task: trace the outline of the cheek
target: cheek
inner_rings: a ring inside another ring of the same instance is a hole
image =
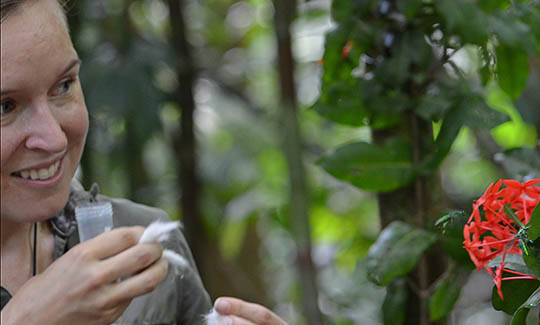
[[[21,136],[22,136],[20,128],[14,128],[10,126],[3,126],[0,132],[0,150],[1,148],[0,155],[1,168],[2,174],[7,171],[9,162],[13,159],[17,147],[17,143],[21,142]]]
[[[68,139],[69,146],[80,156],[85,142],[89,124],[88,119],[88,114],[85,103],[84,104],[84,99],[81,95],[79,100],[73,103],[73,108],[70,113],[71,113],[64,121],[63,129],[65,130],[66,135]]]

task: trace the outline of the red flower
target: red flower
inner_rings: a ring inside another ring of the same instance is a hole
[[[473,203],[473,211],[464,229],[464,246],[478,270],[484,269],[494,277],[494,282],[497,287],[499,296],[503,299],[501,288],[501,281],[512,279],[530,279],[534,277],[519,273],[505,268],[505,259],[507,254],[522,254],[515,236],[522,227],[505,213],[504,208],[508,204],[521,223],[525,225],[529,222],[532,212],[540,200],[540,179],[534,179],[523,183],[513,180],[503,180],[490,184],[484,194]],[[501,254],[501,264],[494,270],[484,267],[493,259]],[[503,277],[504,272],[520,275],[516,277]]]

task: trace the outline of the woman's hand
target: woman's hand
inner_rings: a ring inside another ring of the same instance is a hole
[[[43,272],[25,283],[2,310],[2,324],[110,324],[120,316],[133,298],[154,290],[167,276],[167,262],[161,258],[162,248],[160,244],[148,244],[136,245],[144,230],[141,226],[116,229],[102,234],[88,241],[75,246],[64,255],[53,263]],[[116,279],[131,276],[119,283]]]
[[[287,325],[281,318],[265,307],[257,304],[246,302],[236,298],[224,297],[216,299],[215,308],[218,313],[226,317],[225,324],[228,325]]]

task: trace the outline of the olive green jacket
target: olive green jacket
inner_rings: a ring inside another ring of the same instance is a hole
[[[187,243],[180,230],[174,232],[166,242],[161,244],[166,248],[171,249],[183,256],[190,264],[189,268],[177,269],[171,265],[166,279],[154,291],[134,299],[116,324],[130,324],[153,325],[162,324],[193,325],[204,324],[203,316],[211,310],[211,302],[198,273],[196,266]],[[169,220],[168,216],[163,210],[138,204],[125,199],[114,199],[98,194],[97,186],[93,186],[87,193],[79,183],[74,180],[68,203],[62,212],[50,222],[55,234],[55,258],[59,257],[72,247],[79,243],[79,237],[74,216],[74,210],[76,206],[94,201],[111,201],[113,209],[113,219],[114,227],[132,226],[136,225],[145,226],[156,220]]]

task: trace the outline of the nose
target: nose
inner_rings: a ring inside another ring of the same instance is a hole
[[[25,143],[27,149],[34,150],[41,150],[49,152],[62,152],[67,146],[67,139],[57,115],[53,111],[46,100],[44,100],[32,105],[35,106],[30,109],[31,113],[28,122],[25,126],[29,135],[28,136]]]

